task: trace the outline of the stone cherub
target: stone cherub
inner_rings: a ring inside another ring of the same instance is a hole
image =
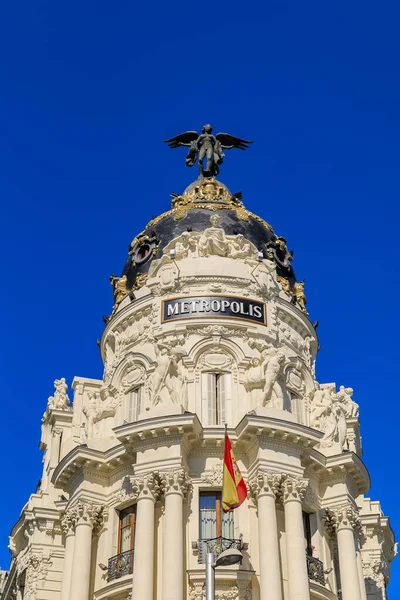
[[[227,133],[219,133],[214,136],[212,133],[212,127],[209,123],[203,126],[201,135],[196,131],[189,131],[185,132],[165,141],[172,150],[180,146],[187,146],[189,149],[186,159],[186,165],[191,167],[198,161],[200,175],[208,177],[217,176],[219,172],[219,165],[222,164],[224,156],[223,150],[236,148],[242,150],[246,150],[252,142],[231,135]],[[206,166],[204,169],[204,159],[206,159]]]

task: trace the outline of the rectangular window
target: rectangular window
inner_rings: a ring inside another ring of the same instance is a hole
[[[202,398],[203,408],[202,406],[203,419],[208,426],[215,425],[222,425],[226,423],[227,419],[227,403],[230,398],[231,392],[231,373],[202,373]]]
[[[118,547],[118,554],[134,549],[134,540],[136,520],[136,504],[121,511],[119,517]]]
[[[142,410],[142,386],[130,390],[127,394],[126,402],[127,400],[126,418],[127,422],[131,423],[137,421],[140,414]]]
[[[223,492],[217,491],[211,492],[200,492],[199,509],[200,507],[200,540],[211,539],[221,537],[233,539],[234,535],[234,523],[233,512],[224,513],[222,509],[221,496]]]

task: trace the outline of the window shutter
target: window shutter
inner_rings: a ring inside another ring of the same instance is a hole
[[[227,374],[219,374],[217,381],[217,391],[218,413],[218,425],[224,424],[226,421],[226,408]]]
[[[202,373],[201,378],[202,413],[202,420],[205,426],[210,426],[216,424],[216,376],[212,373]]]
[[[126,408],[126,418],[129,423],[137,421],[140,413],[142,409],[142,386],[135,389],[130,390],[126,396],[127,407]]]

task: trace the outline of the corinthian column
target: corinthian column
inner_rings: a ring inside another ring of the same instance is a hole
[[[309,600],[310,596],[305,543],[302,509],[302,502],[307,486],[307,482],[288,476],[282,484],[285,519],[286,543],[288,575],[289,595],[289,600]]]
[[[62,527],[65,537],[65,542],[64,559],[62,576],[60,600],[70,600],[70,592],[72,571],[74,551],[75,533],[75,511],[70,509],[64,515],[61,521]]]
[[[157,478],[152,474],[142,476],[131,479],[132,487],[134,492],[137,496],[137,505],[134,558],[132,598],[137,598],[141,600],[153,600],[154,564],[154,505],[158,495],[159,487]]]
[[[250,488],[254,498],[258,505],[258,527],[259,549],[260,579],[260,600],[282,600],[282,589],[278,533],[276,511],[276,495],[280,488],[282,478],[281,474],[260,472],[250,481]]]
[[[329,509],[326,511],[327,519],[327,523],[331,530],[336,533],[338,546],[339,563],[342,594],[342,600],[361,600],[359,573],[357,564],[354,531],[359,525],[358,516],[352,505],[348,504],[334,509]]]
[[[90,579],[92,534],[93,528],[100,522],[103,509],[100,505],[95,505],[88,502],[79,501],[76,507],[72,509],[72,517],[75,522],[75,537],[74,552],[72,566],[72,577],[70,591],[70,600],[88,600]]]
[[[189,479],[184,469],[176,469],[160,474],[161,483],[165,499],[164,533],[163,540],[163,573],[162,600],[183,600],[184,596],[184,563],[183,540],[183,500],[189,488]]]

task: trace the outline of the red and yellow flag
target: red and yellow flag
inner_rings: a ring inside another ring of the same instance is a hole
[[[247,496],[247,488],[235,459],[229,437],[226,432],[225,437],[225,451],[224,458],[223,481],[222,506],[224,512],[229,512],[240,506]]]

